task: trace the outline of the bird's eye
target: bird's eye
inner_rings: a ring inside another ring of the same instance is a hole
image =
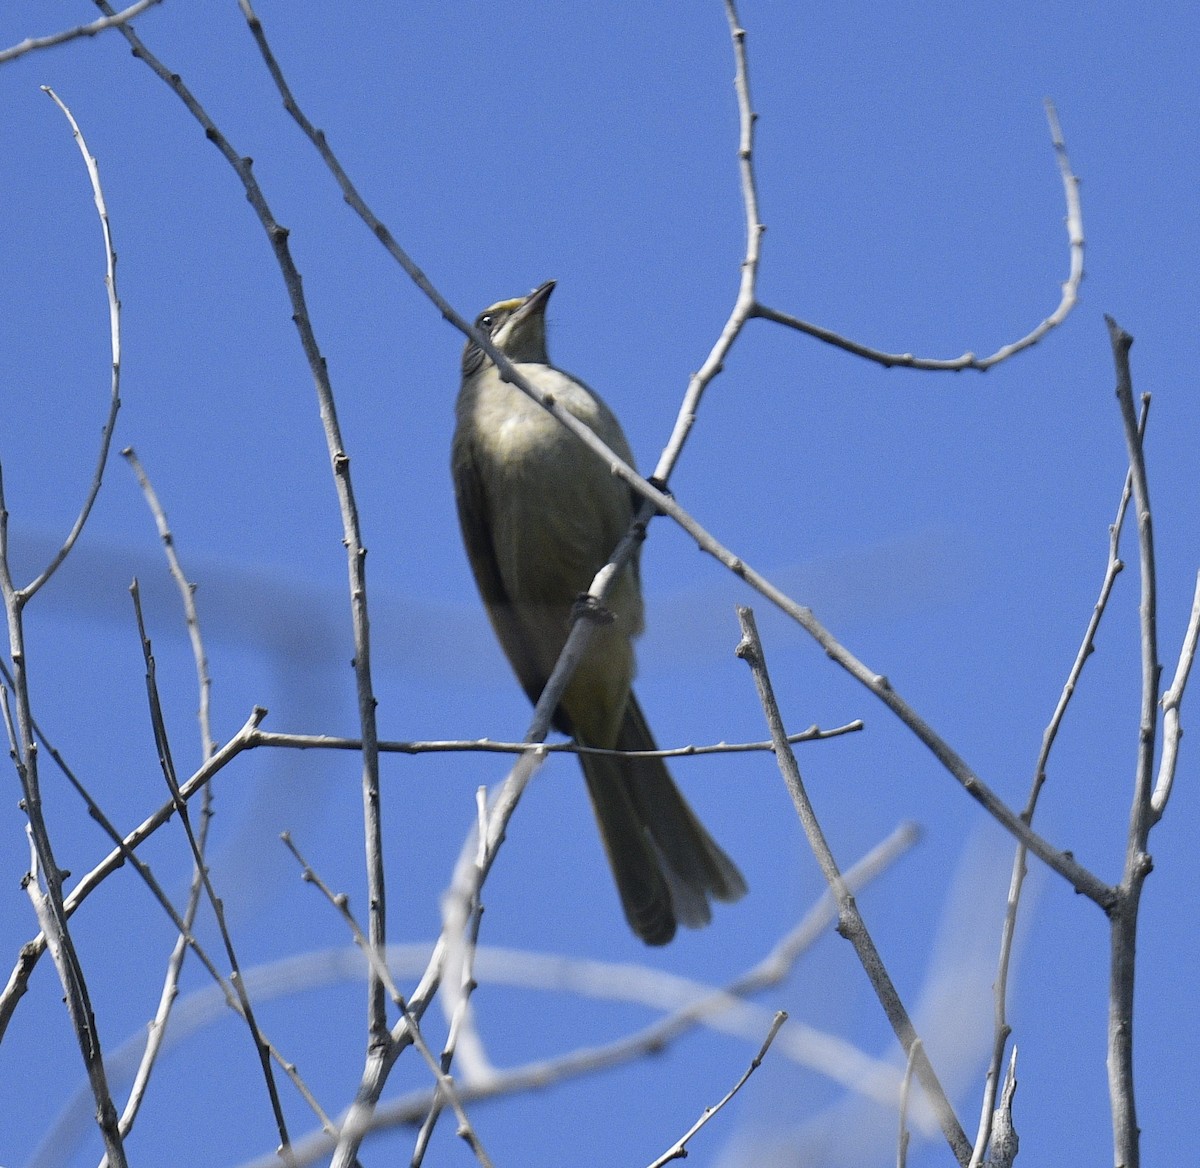
[[[481,331],[490,333],[495,322],[494,314],[488,313],[482,313],[476,321],[476,328]]]

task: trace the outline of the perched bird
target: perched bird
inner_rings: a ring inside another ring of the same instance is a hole
[[[464,350],[451,462],[458,512],[469,561],[496,635],[530,700],[537,702],[569,634],[572,609],[630,525],[636,502],[630,487],[552,415],[504,379],[480,347],[469,341]],[[647,945],[667,944],[680,923],[696,928],[711,921],[710,900],[735,901],[747,891],[743,876],[705,829],[674,784],[662,760],[580,754],[579,759],[627,921]],[[612,620],[599,623],[556,711],[553,725],[581,745],[630,751],[655,750],[654,740],[631,688],[635,667],[632,641],[643,629],[643,604],[636,556],[610,590],[605,602]],[[504,300],[485,310],[474,323],[535,387],[550,394],[631,466],[634,459],[617,419],[599,397],[578,380],[552,366],[547,353],[545,311],[555,284],[551,280],[523,299]]]

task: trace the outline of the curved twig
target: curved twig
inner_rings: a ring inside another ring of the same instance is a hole
[[[36,578],[19,590],[22,604],[28,601],[54,574],[69,554],[83,530],[100,490],[120,406],[121,348],[121,329],[120,306],[116,285],[116,254],[114,249],[106,203],[100,181],[97,161],[91,154],[72,113],[51,88],[42,85],[42,90],[52,99],[69,121],[74,138],[85,162],[104,239],[106,260],[105,285],[109,307],[111,358],[111,385],[109,410],[101,432],[101,442],[91,484],[77,518],[59,550]]]
[[[943,359],[919,357],[909,353],[890,353],[870,347],[766,305],[755,304],[751,315],[788,327],[843,350],[886,367],[901,367],[930,371],[985,371],[1034,345],[1065,320],[1077,303],[1079,289],[1084,273],[1083,257],[1085,244],[1078,177],[1072,171],[1056,110],[1052,101],[1046,98],[1045,105],[1053,145],[1063,185],[1066,208],[1065,220],[1069,245],[1069,275],[1062,285],[1059,304],[1053,312],[1024,336],[981,358],[969,351],[956,358]]]

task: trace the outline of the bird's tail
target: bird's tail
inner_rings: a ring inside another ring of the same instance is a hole
[[[731,903],[748,891],[741,873],[700,822],[675,785],[661,758],[632,759],[583,754],[580,758],[605,847],[628,922],[635,933],[649,945],[664,945],[672,939],[678,923],[699,928],[711,921],[710,899]],[[615,747],[620,750],[641,751],[657,749],[637,700],[631,693]]]

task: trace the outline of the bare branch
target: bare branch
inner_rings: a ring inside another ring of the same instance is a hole
[[[386,887],[384,874],[377,739],[376,702],[372,685],[366,569],[366,548],[362,538],[348,456],[339,425],[331,381],[314,332],[301,279],[288,244],[288,231],[277,221],[252,171],[251,159],[238,153],[182,80],[151,53],[128,24],[119,28],[137,56],[171,89],[202,128],[237,175],[269,241],[285,283],[295,324],[314,384],[341,515],[349,579],[350,605],[355,650],[353,663],[359,720],[363,743],[362,795],[371,942],[381,953],[386,943]],[[368,1027],[374,1040],[381,1041],[387,1036],[386,994],[373,974],[368,985]],[[107,0],[94,0],[103,12],[114,14]]]
[[[1129,460],[1133,503],[1137,522],[1141,584],[1140,619],[1141,631],[1142,679],[1141,713],[1134,807],[1131,818],[1130,853],[1127,857],[1126,880],[1137,869],[1142,867],[1143,859],[1133,853],[1144,849],[1152,785],[1152,769],[1156,737],[1158,689],[1161,672],[1157,651],[1157,606],[1156,571],[1149,495],[1143,447],[1133,395],[1128,354],[1134,339],[1122,330],[1111,317],[1106,316],[1117,370],[1116,393],[1124,426]]]
[[[1140,1156],[1133,1067],[1133,1021],[1138,913],[1142,888],[1152,866],[1148,850],[1148,836],[1154,820],[1151,804],[1160,668],[1157,655],[1156,578],[1150,505],[1142,442],[1138,430],[1129,360],[1133,338],[1122,330],[1111,317],[1106,317],[1117,375],[1116,393],[1125,431],[1130,468],[1133,504],[1138,526],[1141,587],[1140,613],[1142,686],[1137,759],[1124,868],[1116,902],[1111,910],[1110,981],[1107,1063],[1114,1143],[1114,1162],[1125,1168],[1138,1168]]]
[[[993,1047],[985,1082],[980,1118],[970,1168],[981,1168],[989,1145],[1005,1050],[1011,1030],[1007,1022],[1007,987],[1018,912],[1027,869],[1025,848],[1018,844],[1014,858],[1000,947],[997,974],[993,984],[994,1006],[994,1026]],[[1127,470],[1114,521],[1110,526],[1108,558],[1099,594],[1068,677],[1046,730],[1035,766],[1031,790],[1021,816],[1024,823],[1031,824],[1046,776],[1049,756],[1085,665],[1095,648],[1095,638],[1117,578],[1125,566],[1119,556],[1120,539],[1126,513],[1132,494],[1132,475]],[[1144,401],[1138,426],[1139,441],[1144,437],[1149,411],[1148,396]]]
[[[717,340],[697,372],[690,378],[671,434],[663,450],[653,476],[656,484],[665,484],[672,474],[695,420],[700,403],[707,386],[723,368],[727,355],[753,313],[756,302],[756,285],[764,226],[760,221],[753,156],[755,115],[751,102],[745,28],[741,26],[733,0],[724,0],[735,62],[735,90],[739,120],[738,156],[746,237],[744,256],[741,263],[739,287],[735,302]]]
[[[701,1023],[741,1035],[747,1027],[729,1016],[736,1009],[747,1010],[743,999],[785,981],[802,955],[822,936],[836,917],[836,906],[827,892],[767,956],[722,989],[714,989],[654,970],[484,949],[479,952],[490,981],[551,987],[560,991],[621,998],[661,1008],[677,1001],[672,1013],[627,1037],[599,1046],[580,1049],[559,1057],[501,1071],[480,1082],[459,1084],[460,1097],[466,1103],[543,1089],[575,1077],[597,1073],[659,1051]],[[797,1061],[884,1105],[895,1106],[900,1080],[894,1069],[853,1051],[848,1044],[794,1023],[780,1036],[780,1048]],[[403,1096],[365,1114],[353,1106],[343,1121],[342,1130],[357,1122],[359,1139],[372,1131],[421,1121],[436,1100],[435,1092],[423,1091]],[[855,891],[879,876],[916,842],[918,833],[911,824],[902,825],[845,873],[846,884]],[[301,1166],[329,1155],[336,1142],[326,1133],[316,1133],[299,1139],[292,1147]],[[289,972],[277,980],[294,987],[297,975]],[[266,1168],[268,1161],[255,1161],[255,1168]],[[390,963],[395,963],[394,946],[389,948]],[[519,977],[507,974],[515,964]],[[436,955],[425,967],[438,964]]]
[[[187,904],[182,919],[177,917],[172,906],[168,906],[179,933],[168,960],[157,1010],[149,1028],[146,1046],[120,1119],[122,1135],[128,1136],[136,1119],[164,1040],[178,991],[183,964],[190,946],[207,962],[207,956],[197,947],[192,932],[205,884],[206,874],[204,860],[212,817],[212,787],[210,783],[204,787],[199,830],[195,834],[196,854]],[[155,490],[132,448],[125,448],[122,453],[135,472],[163,543],[169,570],[179,589],[196,668],[199,699],[199,721],[202,759],[211,758],[218,748],[211,731],[210,706],[211,681],[194,598],[195,587],[188,582],[179,560],[165,514]],[[241,1004],[229,986],[227,995],[234,1000],[234,1007],[240,1014]],[[209,974],[224,985],[224,980],[208,962]],[[139,870],[144,866],[131,851],[130,856]],[[114,833],[109,834],[120,845],[120,837]],[[268,1042],[272,1055],[275,1048]]]
[[[464,937],[448,936],[447,976],[443,977],[441,1000],[444,1014],[448,1020],[448,1031],[441,1058],[441,1068],[448,1072],[456,1056],[468,1082],[486,1078],[493,1072],[475,1024],[472,996],[476,984],[475,965],[483,908],[482,897],[476,895]],[[410,1163],[412,1168],[420,1168],[442,1110],[441,1099],[435,1098],[419,1131]],[[476,866],[484,861],[484,842],[487,837],[488,803],[486,786],[476,790]]]
[[[90,37],[135,18],[149,8],[158,4],[162,0],[137,0],[132,4],[111,16],[55,33],[27,39],[0,52],[0,65],[31,52],[55,46],[82,37]]]
[[[966,1165],[972,1150],[919,1039],[917,1033],[856,906],[855,899],[847,887],[807,795],[794,755],[785,742],[786,734],[774,695],[752,611],[743,605],[737,609],[743,636],[735,653],[749,664],[771,734],[777,745],[777,761],[810,846],[838,904],[838,931],[851,942],[881,1005],[906,1055],[913,1059],[915,1071],[936,1112],[945,1137],[960,1164]]]
[[[989,1168],[1012,1168],[1019,1149],[1019,1141],[1012,1117],[1012,1106],[1017,1083],[1016,1074],[1018,1048],[1014,1045],[1004,1081],[1000,1104],[993,1118],[993,1155],[989,1163]]]

